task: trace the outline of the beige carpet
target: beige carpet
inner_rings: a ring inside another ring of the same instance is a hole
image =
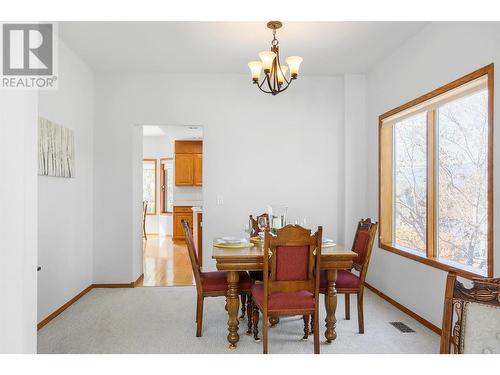
[[[262,344],[245,335],[246,321],[240,322],[240,340],[237,351],[227,350],[227,316],[224,309],[224,298],[206,298],[205,305],[203,337],[195,338],[195,301],[196,293],[194,287],[146,287],[130,289],[94,289],[38,332],[38,353],[241,353],[262,353]],[[361,335],[357,333],[357,318],[355,297],[351,296],[351,321],[344,320],[344,298],[340,295],[337,313],[337,328],[338,338],[330,345],[324,344],[324,307],[321,308],[321,354],[348,353],[439,353],[439,336],[395,308],[371,292],[366,290],[365,301],[365,334]],[[301,317],[282,318],[278,326],[269,331],[269,353],[313,353],[312,336],[307,343],[300,340],[303,330],[303,322]],[[402,333],[388,323],[392,321],[402,321],[413,329],[416,333]]]

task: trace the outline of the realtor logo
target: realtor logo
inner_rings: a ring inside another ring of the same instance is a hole
[[[58,79],[54,74],[55,50],[54,35],[54,25],[50,23],[37,23],[33,24],[2,24],[2,59],[1,57],[2,67],[1,88],[43,89],[47,89],[55,88],[55,83]]]

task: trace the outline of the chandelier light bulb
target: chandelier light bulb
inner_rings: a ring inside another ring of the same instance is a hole
[[[277,69],[277,79],[279,84],[283,84],[285,81],[285,75],[288,69],[288,67],[283,65],[280,65],[280,68]]]
[[[256,83],[258,82],[262,69],[263,64],[259,61],[253,61],[248,63],[248,67],[250,68],[251,73],[253,82]]]
[[[299,67],[301,63],[303,60],[303,58],[299,56],[291,56],[286,58],[286,64],[287,62],[289,69],[290,67],[290,75],[292,79],[296,79],[298,75],[299,71]]]
[[[263,51],[259,53],[259,57],[260,57],[262,62],[262,66],[265,72],[268,73],[271,69],[273,62],[276,57],[276,53],[272,51]]]

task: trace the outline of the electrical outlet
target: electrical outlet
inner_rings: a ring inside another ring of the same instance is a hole
[[[216,198],[216,202],[217,206],[219,206],[223,205],[224,201],[223,200],[223,196],[220,194],[218,194]]]

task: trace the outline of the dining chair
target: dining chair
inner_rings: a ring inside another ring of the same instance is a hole
[[[269,220],[269,216],[268,213],[264,213],[260,215],[258,215],[254,219],[253,215],[249,215],[249,221],[251,225],[251,237],[253,237],[258,236],[261,231],[259,227],[258,226],[258,219],[261,217],[266,217],[267,221],[267,228],[270,228]],[[255,280],[260,281],[264,280],[263,279],[263,275],[262,271],[249,271],[250,276]]]
[[[263,347],[263,353],[268,354],[268,326],[267,322],[270,315],[279,316],[285,316],[302,315],[304,320],[304,332],[308,333],[309,328],[308,317],[313,314],[315,322],[313,326],[314,336],[314,353],[318,355],[320,351],[319,340],[318,310],[319,300],[319,277],[322,235],[322,227],[318,227],[317,232],[311,236],[311,230],[295,225],[288,225],[278,230],[275,236],[270,234],[269,229],[265,230],[263,266],[263,283],[253,285],[251,289],[252,300],[254,340],[259,341],[258,332],[259,312],[262,313]]]
[[[258,219],[261,217],[265,217],[267,220],[267,228],[271,227],[270,226],[268,213],[263,213],[263,214],[256,216],[255,220],[253,216],[254,215],[249,215],[249,219],[251,226],[251,236],[258,236],[261,230],[260,229],[258,225]]]
[[[345,294],[345,314],[346,320],[350,320],[350,298],[351,294],[357,294],[358,320],[358,329],[360,334],[364,334],[364,321],[363,304],[364,286],[374,242],[378,226],[378,222],[372,222],[370,218],[359,220],[353,243],[351,250],[358,255],[353,260],[353,269],[359,272],[359,276],[349,270],[338,270],[335,286],[337,294]],[[320,293],[325,293],[327,288],[326,270],[320,271]]]
[[[181,222],[184,233],[190,259],[195,280],[197,295],[196,324],[197,322],[196,337],[202,337],[202,331],[203,311],[204,297],[219,297],[226,296],[228,288],[226,272],[202,272],[199,263],[196,249],[191,229],[188,222],[184,218]],[[252,324],[251,313],[251,302],[250,291],[251,287],[254,283],[253,279],[245,272],[241,272],[239,285],[238,289],[241,297],[245,296],[245,302],[242,297],[242,316],[245,317],[245,310],[247,310],[248,330],[250,333]]]
[[[440,354],[500,354],[500,278],[472,278],[472,288],[467,288],[457,280],[457,271],[452,269],[448,273],[445,292],[440,349]]]
[[[146,226],[147,208],[147,201],[143,201],[143,219],[142,223],[143,227],[143,236],[147,241]]]

